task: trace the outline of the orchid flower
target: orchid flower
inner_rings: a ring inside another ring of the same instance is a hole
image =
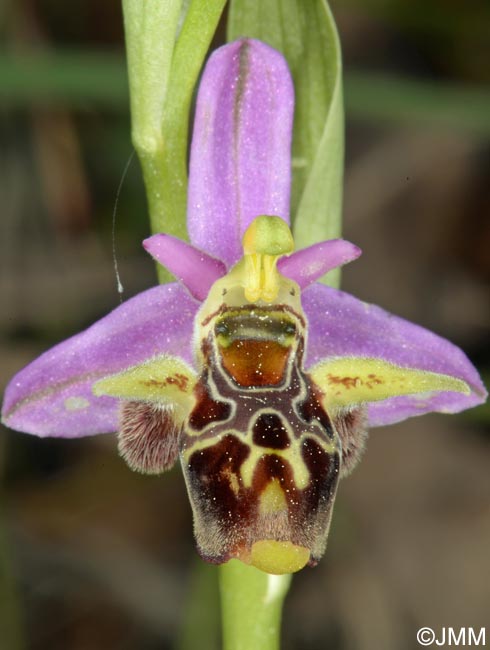
[[[117,431],[119,451],[133,470],[160,474],[180,458],[193,511],[198,550],[203,558],[220,564],[234,557],[270,573],[289,573],[316,563],[324,553],[338,480],[351,471],[362,453],[367,429],[431,411],[454,413],[483,402],[486,393],[477,372],[461,350],[435,334],[317,281],[330,270],[360,256],[359,248],[343,240],[325,241],[296,252],[289,227],[290,155],[294,91],[284,58],[259,41],[240,40],[215,51],[205,69],[198,95],[190,161],[188,204],[189,243],[161,233],[144,241],[145,249],[176,276],[178,282],[152,288],[129,300],[83,332],[54,347],[17,374],[6,389],[2,420],[11,428],[40,436],[76,437]]]

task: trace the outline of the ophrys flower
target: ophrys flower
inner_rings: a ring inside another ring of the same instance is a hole
[[[327,271],[358,256],[361,251],[344,240],[326,241],[294,254],[289,226],[290,147],[293,95],[286,63],[276,52],[256,41],[239,41],[216,51],[206,67],[198,98],[191,157],[188,208],[189,245],[166,235],[156,235],[145,242],[146,248],[176,275],[180,282],[154,288],[126,302],[89,329],[48,351],[14,378],[6,391],[2,414],[7,425],[32,434],[72,437],[119,430],[119,450],[135,470],[162,472],[180,456],[193,509],[198,548],[205,559],[220,563],[234,556],[272,573],[290,572],[317,562],[324,551],[338,478],[352,469],[360,454],[368,425],[386,424],[429,411],[455,412],[482,402],[486,393],[474,368],[458,348],[426,330],[316,282]]]

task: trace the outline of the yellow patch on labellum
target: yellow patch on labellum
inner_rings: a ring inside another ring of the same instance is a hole
[[[304,489],[308,486],[310,479],[310,474],[304,461],[301,455],[301,446],[304,442],[300,439],[296,439],[292,441],[290,448],[284,450],[276,449],[268,449],[251,445],[249,455],[240,468],[240,473],[245,487],[251,487],[255,470],[261,458],[267,455],[273,455],[277,458],[277,462],[281,462],[281,458],[287,461],[294,470],[293,476],[295,484],[298,489]]]
[[[278,480],[274,478],[266,487],[260,496],[259,505],[259,510],[262,515],[273,514],[287,510],[287,502],[283,491]]]
[[[469,386],[463,381],[447,375],[416,369],[402,367],[377,358],[349,357],[341,357],[321,361],[309,371],[311,378],[324,394],[322,400],[323,405],[327,411],[370,402],[374,402],[397,396],[430,393],[437,391],[453,391],[469,394]]]
[[[193,403],[192,395],[196,379],[195,371],[180,359],[165,355],[161,355],[146,361],[142,364],[130,367],[116,374],[111,375],[96,382],[92,389],[96,396],[106,395],[123,399],[157,403],[161,405],[168,405],[177,406],[186,414]]]

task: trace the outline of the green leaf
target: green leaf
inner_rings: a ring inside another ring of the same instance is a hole
[[[291,204],[294,238],[298,247],[304,247],[322,239],[339,237],[341,230],[344,135],[340,45],[334,21],[327,3],[323,0],[269,0],[265,3],[254,0],[231,0],[227,39],[232,40],[244,35],[262,40],[283,53],[287,60],[294,80],[296,95],[296,106],[293,139],[293,178]],[[334,279],[330,273],[329,284]]]

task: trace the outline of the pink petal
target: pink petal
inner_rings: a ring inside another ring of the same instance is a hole
[[[231,265],[241,257],[241,239],[250,222],[258,215],[277,215],[289,222],[290,160],[294,91],[286,62],[280,54],[263,43],[246,39],[221,47],[211,56],[205,68],[198,95],[191,152],[188,201],[188,226],[191,242],[196,246]]]
[[[156,234],[144,240],[143,246],[157,261],[165,267],[179,280],[187,287],[193,297],[201,302],[206,298],[213,283],[226,273],[226,267],[224,263],[189,244],[175,237],[164,234]]]
[[[166,353],[177,355],[192,363],[192,348],[193,321],[198,305],[183,288],[175,284],[154,287],[125,302],[86,330],[66,340],[46,352],[16,375],[6,389],[2,411],[3,422],[11,428],[40,436],[78,437],[114,431],[117,425],[118,399],[92,396],[91,386],[96,379],[141,362],[157,354]]]
[[[462,350],[448,341],[421,327],[387,312],[377,306],[365,303],[348,294],[316,283],[302,293],[303,306],[309,321],[309,332],[306,368],[325,358],[333,356],[354,356],[377,357],[405,367],[418,368],[450,375],[466,381],[472,390],[471,395],[449,392],[393,398],[369,405],[368,412],[370,426],[384,425],[400,421],[409,417],[433,411],[453,413],[472,407],[485,401],[486,391],[476,370]]]
[[[279,260],[278,268],[281,273],[297,282],[302,290],[330,271],[356,259],[362,254],[361,249],[346,240],[335,239],[321,242],[295,252],[289,256]]]

